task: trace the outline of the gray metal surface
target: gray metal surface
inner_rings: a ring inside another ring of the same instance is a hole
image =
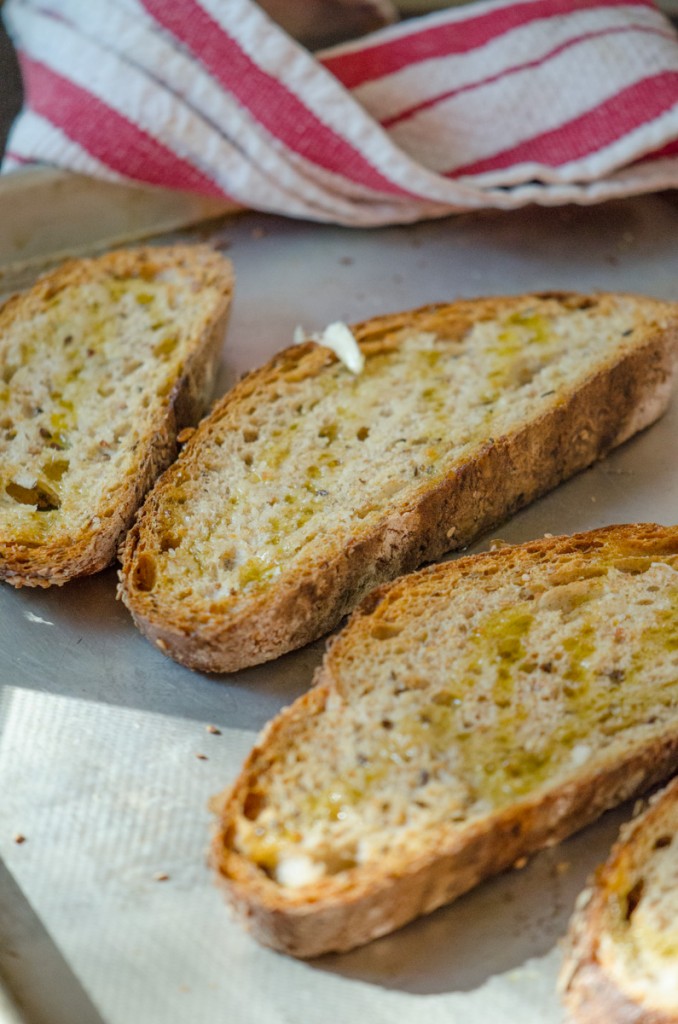
[[[30,1024],[174,1024],[228,1021],[237,1024],[325,1024],[329,1022],[544,1024],[561,1020],[554,985],[559,959],[558,942],[587,873],[605,854],[628,807],[533,861],[524,869],[491,881],[455,904],[357,952],[301,964],[258,947],[233,921],[204,863],[210,828],[208,798],[231,782],[256,733],[270,716],[306,689],[322,654],[323,642],[274,663],[221,679],[192,673],[166,659],[137,634],[125,609],[115,601],[115,573],[110,572],[51,591],[0,589],[0,973]],[[352,320],[455,296],[554,288],[625,289],[678,299],[678,203],[675,193],[589,208],[472,215],[406,228],[356,232],[247,214],[196,233],[226,245],[237,269],[237,293],[219,384],[221,391],[241,373],[290,341],[296,323],[314,330],[335,319]],[[633,520],[675,521],[678,504],[677,405],[662,421],[593,468],[518,515],[495,533],[509,541]]]

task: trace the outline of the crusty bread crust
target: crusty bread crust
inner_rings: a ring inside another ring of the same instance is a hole
[[[114,251],[96,259],[73,260],[41,278],[29,292],[12,297],[0,310],[0,336],[10,334],[17,321],[27,322],[43,313],[54,295],[69,287],[86,289],[91,281],[126,278],[148,280],[165,272],[176,273],[193,282],[195,289],[214,288],[218,297],[207,315],[199,314],[172,387],[164,396],[152,396],[152,415],[144,436],[138,442],[134,471],[115,487],[115,493],[104,494],[88,525],[77,532],[51,538],[30,545],[8,533],[0,539],[0,577],[16,587],[60,585],[73,578],[98,572],[114,560],[117,548],[147,491],[176,455],[178,434],[184,427],[195,424],[209,404],[229,313],[233,282],[231,263],[207,246],[179,245],[161,248],[148,247]],[[98,466],[92,465],[92,474],[98,473]]]
[[[161,650],[190,668],[211,672],[230,672],[271,659],[297,648],[328,632],[375,586],[465,545],[659,418],[667,406],[674,379],[678,350],[678,323],[673,305],[640,299],[640,308],[646,317],[630,343],[593,370],[580,388],[564,387],[545,414],[532,417],[512,432],[488,440],[477,452],[443,478],[431,479],[388,505],[376,527],[357,523],[351,541],[340,548],[329,535],[322,554],[222,612],[188,598],[181,601],[146,583],[146,562],[153,559],[163,516],[165,498],[183,481],[198,478],[204,453],[220,433],[241,429],[241,410],[253,401],[264,402],[286,376],[316,376],[337,360],[328,350],[308,343],[287,350],[243,380],[220,401],[149,496],[125,543],[119,593],[139,628]],[[525,305],[524,297],[461,301],[378,318],[353,328],[367,356],[394,344],[394,333],[411,328],[445,334],[456,322],[490,320]],[[567,309],[615,302],[616,296],[589,297],[554,293],[527,298],[535,302],[556,300]]]
[[[594,764],[585,763],[555,786],[542,785],[524,797],[460,827],[452,821],[439,825],[415,857],[389,855],[296,889],[281,886],[236,846],[238,822],[255,816],[258,801],[266,802],[266,773],[296,747],[314,718],[321,716],[337,691],[340,663],[352,664],[361,636],[368,634],[375,611],[408,592],[426,574],[441,592],[452,594],[457,580],[501,578],[508,573],[518,576],[537,562],[554,566],[581,565],[609,544],[639,555],[678,555],[678,530],[649,525],[607,528],[579,535],[537,541],[433,566],[374,590],[354,613],[347,627],[331,642],[312,689],[270,722],[247,759],[238,779],[218,804],[219,822],[211,857],[231,903],[258,941],[298,957],[313,957],[329,951],[345,951],[389,932],[463,894],[485,878],[512,866],[517,859],[556,843],[599,817],[604,811],[658,783],[678,768],[678,718],[641,741],[629,742],[623,753],[607,754]],[[326,752],[317,751],[321,762]]]
[[[678,805],[678,777],[652,798],[648,807],[641,815],[624,827],[606,862],[599,870],[579,898],[571,921],[559,986],[570,1019],[578,1024],[677,1024],[678,1014],[635,998],[620,985],[618,977],[611,976],[601,944],[609,924],[609,905],[615,898],[620,863],[632,853],[641,834],[662,829],[662,823],[668,807]]]

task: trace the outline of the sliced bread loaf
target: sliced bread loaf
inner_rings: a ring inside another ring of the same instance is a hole
[[[571,923],[568,947],[559,983],[572,1019],[585,1024],[676,1024],[678,1020],[678,777],[651,800],[649,807],[624,829],[607,862],[581,896]]]
[[[232,288],[231,264],[208,247],[184,245],[113,252],[97,259],[73,261],[39,280],[32,289],[9,300],[0,311],[0,577],[15,585],[47,586],[102,569],[114,559],[117,545],[150,485],[175,455],[177,430],[196,421],[206,408],[223,339]]]
[[[309,342],[289,349],[239,383],[215,408],[150,495],[125,545],[120,592],[140,629],[164,651],[188,666],[209,671],[229,671],[271,659],[329,631],[372,587],[468,542],[652,422],[667,405],[676,364],[678,307],[648,299],[610,295],[591,297],[556,294],[459,302],[377,319],[354,328],[365,358],[364,371],[354,376],[325,348]]]
[[[649,525],[612,528],[517,546],[433,566],[384,586],[370,594],[329,648],[313,688],[276,718],[264,732],[222,805],[213,858],[233,903],[260,941],[301,957],[353,948],[457,897],[485,878],[546,845],[551,845],[678,768],[678,530]]]

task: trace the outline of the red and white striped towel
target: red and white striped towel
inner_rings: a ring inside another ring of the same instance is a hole
[[[513,208],[527,204],[592,203],[614,197],[678,186],[678,35],[649,0],[487,0],[405,22],[313,56],[247,0],[7,0],[2,11],[19,51],[28,101],[10,136],[5,170],[35,160],[114,180],[142,182],[227,198],[247,207],[351,225],[398,223],[485,207]]]

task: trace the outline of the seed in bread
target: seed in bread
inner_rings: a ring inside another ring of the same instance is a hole
[[[559,840],[678,769],[678,530],[649,525],[612,528],[510,547],[434,566],[381,587],[368,596],[329,648],[313,688],[270,723],[247,760],[238,780],[224,799],[213,857],[230,899],[260,941],[303,958],[360,945],[458,897],[484,878]]]
[[[608,860],[581,896],[571,922],[560,985],[571,1020],[583,1024],[675,1024],[678,1020],[678,781],[677,777],[662,791],[654,796],[644,812],[624,828]]]
[[[39,280],[32,289],[7,301],[0,314],[0,577],[15,585],[47,586],[102,569],[112,561],[119,541],[149,486],[175,455],[177,430],[199,419],[209,400],[224,334],[232,287],[231,264],[206,246],[180,246],[116,251],[97,259],[72,261]]]
[[[648,299],[610,295],[591,297],[561,294],[464,301],[376,319],[353,329],[366,360],[361,374],[350,373],[327,349],[310,344],[291,347],[245,379],[217,405],[150,496],[125,545],[120,593],[140,629],[164,652],[190,667],[215,672],[231,671],[276,657],[329,631],[374,586],[462,546],[652,422],[666,408],[677,362],[677,306]]]

